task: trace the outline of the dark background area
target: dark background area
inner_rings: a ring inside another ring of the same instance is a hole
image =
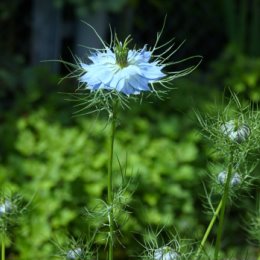
[[[131,33],[138,45],[151,44],[155,41],[156,33],[162,29],[163,21],[167,14],[166,26],[164,36],[166,40],[175,37],[178,44],[186,39],[187,43],[181,49],[179,56],[199,54],[207,59],[207,64],[219,55],[228,42],[227,27],[224,4],[220,1],[213,1],[208,3],[189,1],[128,1],[124,0],[118,1],[96,1],[77,1],[66,1],[1,1],[1,29],[2,35],[1,48],[6,55],[21,55],[27,64],[38,64],[41,60],[59,58],[64,56],[70,58],[68,49],[78,48],[79,44],[91,47],[91,45],[100,46],[97,38],[80,20],[91,23],[101,35],[105,39],[109,40],[109,24],[123,38]],[[251,23],[251,13],[253,9],[253,2],[248,4],[247,23]],[[86,39],[89,42],[78,42],[75,38]]]

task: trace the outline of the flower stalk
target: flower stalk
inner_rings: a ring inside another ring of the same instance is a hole
[[[195,260],[198,260],[207,240],[208,237],[213,227],[218,216],[220,215],[219,225],[217,233],[217,237],[214,255],[214,260],[218,260],[218,256],[220,248],[222,234],[223,232],[224,219],[225,213],[226,204],[228,199],[229,190],[230,182],[231,182],[233,157],[233,151],[231,151],[230,156],[230,161],[228,169],[227,177],[224,189],[224,193],[212,218],[205,233],[201,242],[198,250],[195,256]]]
[[[230,183],[231,182],[233,159],[233,152],[231,149],[230,156],[230,160],[228,170],[227,179],[224,188],[224,192],[222,198],[222,203],[220,215],[219,224],[217,233],[217,237],[216,242],[214,256],[214,260],[218,260],[219,250],[220,252],[221,240],[223,231],[225,212],[225,210],[228,198]]]
[[[112,110],[110,114],[110,131],[108,143],[108,148],[109,156],[108,165],[107,194],[107,198],[109,209],[108,213],[109,227],[109,253],[108,251],[109,256],[109,260],[113,260],[113,245],[114,227],[114,223],[113,208],[113,164],[114,144],[115,135],[116,129],[117,111],[117,102],[113,102],[112,106]]]
[[[163,31],[157,34],[156,41],[154,47],[148,47],[147,43],[141,49],[129,48],[129,44],[132,39],[130,35],[123,42],[119,41],[116,34],[111,33],[111,40],[110,45],[104,42],[93,27],[86,23],[94,32],[103,45],[103,48],[92,51],[88,58],[88,63],[84,63],[82,59],[75,56],[76,64],[61,61],[66,65],[71,66],[73,70],[66,78],[77,78],[79,83],[76,94],[73,93],[73,99],[79,102],[78,106],[80,114],[86,114],[104,111],[109,113],[108,157],[107,176],[107,200],[104,204],[106,208],[103,215],[107,218],[105,221],[109,228],[107,233],[108,237],[107,241],[108,247],[108,259],[113,260],[113,253],[115,230],[116,227],[114,218],[117,214],[117,195],[113,190],[113,166],[114,146],[117,118],[117,107],[129,108],[128,103],[130,99],[136,100],[137,95],[142,95],[146,93],[152,93],[159,97],[164,94],[171,88],[173,80],[186,75],[193,71],[201,62],[201,56],[195,56],[178,61],[171,61],[171,58],[181,46],[181,44],[175,50],[173,39],[165,43],[158,45]],[[196,64],[185,69],[171,71],[167,69],[179,63],[194,58],[200,59]],[[86,90],[88,95],[84,96]],[[163,30],[165,24],[165,20],[162,29]],[[160,86],[162,89],[156,88]],[[161,49],[164,52],[160,53]],[[141,101],[143,96],[140,96]]]
[[[1,260],[5,260],[5,244],[4,239],[2,239],[2,243],[1,252]]]
[[[201,252],[203,249],[209,235],[211,231],[218,216],[223,204],[223,198],[222,198],[219,203],[217,208],[211,220],[205,233],[201,242],[198,250],[195,256],[195,260],[198,260],[200,256]]]

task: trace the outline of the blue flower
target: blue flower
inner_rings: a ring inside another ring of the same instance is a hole
[[[79,64],[82,70],[79,80],[81,83],[86,84],[86,88],[92,91],[103,89],[110,90],[114,90],[125,95],[138,94],[145,91],[152,91],[150,84],[157,82],[161,79],[166,76],[161,70],[162,70],[164,66],[159,64],[159,61],[151,61],[152,57],[152,52],[147,50],[146,46],[139,50],[128,50],[127,46],[128,42],[127,39],[123,44],[118,42],[115,47],[111,49],[107,47],[101,51],[97,51],[90,56],[89,57],[92,63],[88,64],[81,62]]]
[[[119,106],[123,108],[128,108],[129,100],[134,99],[136,100],[135,96],[145,92],[154,94],[159,98],[166,94],[172,87],[172,81],[179,77],[182,77],[190,73],[201,63],[201,56],[194,56],[181,60],[173,61],[172,57],[182,45],[181,43],[176,49],[173,39],[161,44],[160,41],[165,23],[161,32],[157,33],[155,44],[147,49],[147,45],[139,49],[128,47],[132,37],[127,37],[123,43],[119,41],[116,34],[111,33],[111,41],[109,44],[105,43],[93,27],[86,23],[93,31],[103,45],[103,49],[95,49],[90,53],[87,63],[77,56],[73,56],[77,64],[64,62],[65,66],[69,65],[72,69],[70,73],[65,78],[74,78],[78,79],[79,83],[78,87],[74,93],[71,92],[72,100],[78,102],[76,112],[82,115],[97,112],[106,111],[110,114],[113,106]],[[186,68],[170,71],[174,66],[188,60],[200,58],[197,63]]]

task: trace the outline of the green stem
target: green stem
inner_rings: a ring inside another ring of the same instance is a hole
[[[108,181],[107,185],[108,187],[107,197],[109,208],[108,219],[109,217],[109,260],[113,260],[113,238],[114,230],[113,217],[114,219],[113,212],[113,162],[114,144],[116,125],[116,104],[113,104],[111,118],[110,117],[111,123],[111,125],[109,137],[109,143],[108,150],[109,154],[108,167],[108,177],[107,181]]]
[[[5,240],[6,239],[2,238],[2,242],[1,255],[1,260],[5,260]]]
[[[223,230],[224,222],[225,210],[228,198],[230,184],[232,173],[233,155],[233,151],[231,151],[230,156],[230,160],[228,169],[227,178],[224,189],[224,193],[222,197],[222,205],[220,214],[219,227],[218,227],[216,243],[214,255],[214,260],[218,260],[219,250],[220,252],[221,241]]]
[[[221,199],[217,208],[211,220],[205,233],[201,242],[198,250],[195,256],[195,260],[199,259],[201,252],[204,247],[205,243],[206,242],[209,235],[218,216],[221,208],[222,207],[223,199]]]

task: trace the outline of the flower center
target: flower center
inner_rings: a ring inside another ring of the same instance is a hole
[[[130,37],[127,37],[124,42],[122,45],[122,43],[118,41],[117,36],[115,39],[115,45],[114,50],[116,58],[116,63],[122,68],[127,67],[128,65],[128,59],[127,61],[128,55],[128,51],[129,51],[128,47],[127,47],[130,41],[131,41]]]
[[[127,64],[128,48],[116,47],[115,52],[116,59],[116,63],[122,68],[127,67],[128,63]]]

